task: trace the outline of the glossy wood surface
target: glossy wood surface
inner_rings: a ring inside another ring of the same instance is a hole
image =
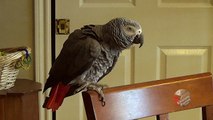
[[[39,83],[37,83],[31,80],[21,79],[17,79],[15,83],[15,86],[7,90],[4,90],[0,91],[0,120],[39,120],[39,114],[38,95],[38,91],[42,90],[41,89],[41,84]]]
[[[203,107],[203,114],[204,113],[208,114],[208,115],[206,120],[213,120],[212,116],[212,107],[204,107],[205,106],[213,105],[213,88],[212,77],[211,73],[203,73],[199,74],[173,78],[148,82],[110,88],[105,89],[104,92],[106,101],[106,105],[103,107],[98,99],[98,94],[94,91],[83,92],[83,98],[88,120],[129,120],[147,117],[152,116],[157,116],[157,120],[166,120],[170,118],[165,114],[173,112],[190,109],[194,108]],[[185,106],[181,106],[177,104],[174,98],[175,92],[181,89],[189,90],[191,102]],[[211,113],[210,115],[207,113]]]

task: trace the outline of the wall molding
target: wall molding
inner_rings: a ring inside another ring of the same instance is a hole
[[[168,70],[166,69],[169,64],[169,57],[171,57],[175,56],[180,58],[183,57],[183,58],[186,57],[196,56],[199,57],[200,61],[200,63],[199,61],[200,66],[197,64],[200,68],[199,67],[200,72],[204,72],[211,71],[211,66],[210,68],[211,62],[211,47],[209,46],[174,46],[161,46],[157,47],[157,61],[156,66],[157,64],[156,75],[156,79],[162,79],[167,78],[167,74]],[[183,60],[182,62],[184,62]]]
[[[124,0],[116,1],[116,2],[113,0],[104,1],[94,0],[79,0],[79,6],[84,8],[85,7],[134,7],[136,6],[135,2],[136,4],[135,0]]]
[[[43,86],[45,82],[48,74],[48,72],[51,66],[51,0],[44,0],[46,1],[40,0],[34,0],[34,27],[35,35],[34,33],[35,47],[35,76],[36,82],[40,82]],[[51,112],[44,109],[42,107],[43,102],[45,98],[45,93],[44,95],[41,91],[39,94],[39,119],[42,120],[51,120]]]
[[[158,7],[173,8],[213,8],[213,4],[212,0],[209,0],[207,3],[206,1],[202,2],[174,2],[176,1],[172,2],[166,2],[163,0],[158,0]]]

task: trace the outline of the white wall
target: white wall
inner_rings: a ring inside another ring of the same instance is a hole
[[[32,48],[32,55],[34,55],[34,15],[33,0],[0,0],[0,48],[14,47],[21,46],[28,46]],[[21,69],[18,77],[21,78],[34,79],[34,65],[33,63],[30,69],[26,71]]]

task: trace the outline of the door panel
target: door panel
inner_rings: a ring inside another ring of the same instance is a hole
[[[182,75],[193,74],[209,71],[211,70],[211,48],[209,47],[202,47],[196,46],[198,47],[158,47],[157,50],[158,57],[156,58],[158,59],[157,64],[157,73],[159,78],[165,78]]]
[[[135,83],[177,76],[204,72],[208,71],[212,72],[213,63],[211,62],[213,54],[212,50],[213,42],[213,13],[212,0],[56,0],[56,18],[60,19],[63,18],[70,19],[70,31],[83,26],[84,25],[93,23],[98,24],[103,24],[116,17],[122,17],[131,18],[139,21],[142,25],[145,38],[145,42],[143,47],[139,49],[137,45],[123,52],[120,57],[113,71],[100,82],[100,83],[109,85],[110,87],[115,86]],[[57,119],[62,120],[85,120],[83,104],[81,94],[79,94],[72,97],[66,98],[63,104],[57,113]],[[172,120],[180,120],[182,116],[190,115],[186,120],[199,120],[200,113],[200,109],[195,109],[195,110],[184,112],[178,112],[171,115]],[[58,55],[64,42],[68,36],[66,35],[56,35],[56,54]],[[155,118],[151,117],[142,120],[152,120]]]

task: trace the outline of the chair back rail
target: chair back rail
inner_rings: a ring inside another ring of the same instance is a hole
[[[108,88],[104,89],[106,104],[103,108],[99,100],[98,95],[95,91],[88,91],[82,93],[88,120],[129,120],[147,117],[152,116],[156,116],[158,120],[169,120],[167,113],[202,107],[203,115],[207,115],[202,119],[207,120],[213,120],[209,118],[213,116],[213,107],[210,105],[213,105],[213,86],[212,77],[211,73],[201,73],[203,74],[198,74],[172,78],[154,81],[148,82]]]

